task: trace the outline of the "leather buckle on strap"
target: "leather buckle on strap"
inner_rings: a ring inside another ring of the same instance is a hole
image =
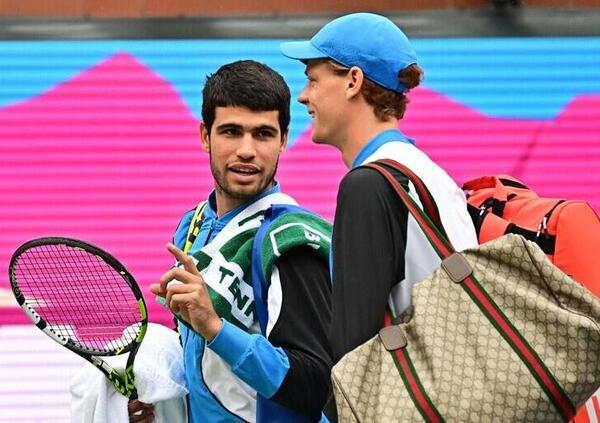
[[[387,351],[393,351],[402,348],[406,347],[407,343],[407,339],[402,328],[398,325],[393,325],[382,328],[379,332],[379,337],[383,345]]]
[[[473,271],[471,266],[465,258],[459,253],[456,252],[445,258],[442,262],[442,266],[452,281],[456,283],[460,283],[470,275]]]

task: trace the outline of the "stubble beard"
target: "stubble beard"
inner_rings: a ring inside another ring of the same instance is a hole
[[[259,186],[255,190],[247,191],[236,190],[230,186],[224,176],[214,164],[212,159],[212,155],[210,155],[210,162],[211,172],[215,181],[215,189],[219,192],[233,199],[240,200],[249,200],[251,199],[273,186],[275,177],[278,167],[278,158],[273,169],[267,177],[263,179],[264,183],[259,182]]]

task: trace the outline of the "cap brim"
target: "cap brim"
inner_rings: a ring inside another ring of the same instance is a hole
[[[302,41],[298,42],[285,42],[280,44],[280,50],[284,56],[294,59],[305,61],[307,60],[323,58],[327,58],[328,56],[320,51],[311,44],[310,41]]]

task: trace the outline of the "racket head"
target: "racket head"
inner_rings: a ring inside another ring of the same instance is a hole
[[[19,247],[12,256],[9,267],[9,278],[12,290],[18,303],[34,324],[55,341],[81,355],[112,356],[136,350],[145,335],[148,321],[146,305],[141,292],[134,278],[118,260],[104,250],[81,240],[61,237],[45,237],[29,241]]]

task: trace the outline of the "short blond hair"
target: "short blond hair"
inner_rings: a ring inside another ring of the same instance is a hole
[[[409,99],[405,94],[399,93],[385,88],[365,78],[361,91],[366,102],[374,108],[374,112],[377,118],[384,121],[390,118],[400,119],[404,116]],[[408,89],[416,88],[420,83],[423,77],[424,71],[416,64],[413,64],[400,71],[398,78]],[[335,74],[342,75],[346,74],[350,69],[332,60],[325,60],[329,67]]]

